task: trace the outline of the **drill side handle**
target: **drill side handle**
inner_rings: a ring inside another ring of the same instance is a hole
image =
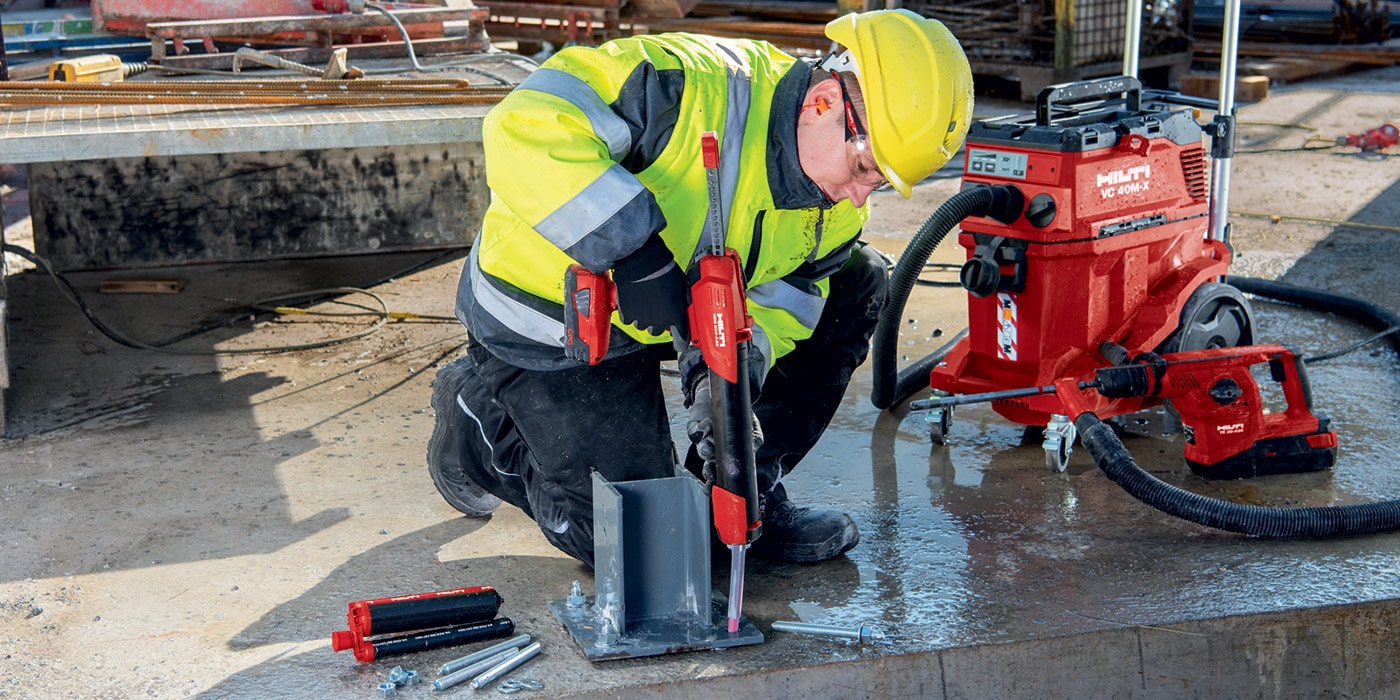
[[[1309,376],[1304,358],[1288,349],[1296,382],[1289,382],[1286,370],[1273,372],[1273,377],[1276,382],[1283,383],[1286,397],[1290,406],[1297,402],[1310,411],[1313,407],[1313,400]],[[1291,392],[1290,387],[1296,387]]]

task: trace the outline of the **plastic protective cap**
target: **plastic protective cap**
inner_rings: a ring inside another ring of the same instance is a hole
[[[356,636],[349,630],[333,631],[332,636],[332,647],[333,651],[337,652],[352,648],[355,644],[356,640]]]
[[[964,141],[973,110],[973,84],[970,66],[958,41],[942,23],[904,9],[848,14],[825,25],[826,36],[846,48],[854,61],[865,104],[867,128],[874,158],[886,180],[905,198],[910,198],[913,185],[932,174],[953,158]]]

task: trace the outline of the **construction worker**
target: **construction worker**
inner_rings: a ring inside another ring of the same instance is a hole
[[[700,475],[711,451],[708,376],[698,347],[672,342],[686,333],[688,274],[710,243],[702,234],[709,205],[700,134],[718,132],[726,245],[740,255],[754,327],[749,381],[753,390],[758,481],[763,503],[763,534],[750,551],[759,558],[814,563],[846,553],[860,539],[856,525],[845,513],[793,506],[781,480],[815,444],[837,409],[854,369],[864,361],[887,288],[884,260],[859,242],[871,192],[887,186],[909,198],[912,186],[944,165],[962,145],[972,110],[971,69],[957,41],[941,23],[902,9],[845,15],[826,26],[826,35],[841,47],[823,62],[794,59],[766,42],[680,34],[627,37],[594,48],[572,47],[555,54],[487,115],[483,127],[487,180],[494,195],[461,276],[455,313],[469,330],[468,354],[438,371],[432,401],[437,417],[427,456],[434,481],[449,503],[470,516],[487,516],[504,499],[534,519],[552,545],[592,566],[592,470],[615,482],[675,475],[676,459],[663,393],[660,364],[677,358],[692,444],[685,465]],[[599,274],[612,271],[619,312],[605,359],[591,367],[564,354],[564,276],[575,262]]]

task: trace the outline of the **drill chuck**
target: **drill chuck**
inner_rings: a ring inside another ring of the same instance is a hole
[[[1109,398],[1130,398],[1147,396],[1153,392],[1153,382],[1147,365],[1134,363],[1136,364],[1118,365],[1097,369],[1095,375],[1097,392]]]

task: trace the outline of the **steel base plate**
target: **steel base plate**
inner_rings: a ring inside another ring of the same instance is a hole
[[[571,609],[563,598],[549,603],[549,609],[591,661],[599,661],[718,649],[762,643],[765,637],[748,619],[741,616],[739,630],[731,635],[727,630],[727,600],[715,593],[711,601],[711,618],[718,624],[704,625],[692,617],[680,616],[662,617],[628,621],[626,630],[611,644],[600,643],[598,633],[601,617],[595,614],[594,596],[586,596],[583,606]]]

